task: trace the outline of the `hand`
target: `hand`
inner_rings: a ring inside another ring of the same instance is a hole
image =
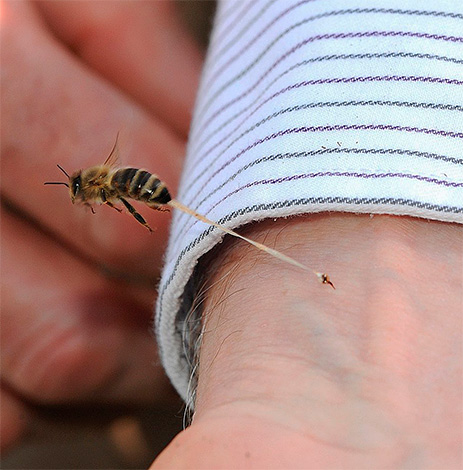
[[[461,467],[462,415],[462,357],[461,353],[463,264],[461,225],[401,217],[336,214],[322,214],[254,224],[242,233],[269,245],[320,271],[328,271],[336,287],[335,292],[298,269],[286,266],[239,241],[230,240],[228,251],[222,246],[205,272],[207,277],[195,412],[192,425],[177,436],[155,462],[151,468],[276,468],[359,469],[383,468],[456,469]]]
[[[120,147],[123,163],[158,173],[174,194],[182,163],[185,143],[202,60],[201,54],[178,20],[173,2],[26,2],[2,1],[1,6],[2,78],[2,276],[1,347],[2,369],[1,431],[3,448],[13,444],[27,427],[28,403],[110,402],[133,403],[162,400],[170,389],[159,364],[156,368],[156,347],[151,334],[152,308],[169,222],[169,215],[140,206],[139,210],[156,230],[151,235],[129,215],[120,214],[108,207],[96,207],[96,216],[84,207],[72,206],[65,187],[43,186],[44,181],[66,180],[56,167],[57,162],[69,172],[104,162],[119,131],[133,142],[130,154],[123,138]]]

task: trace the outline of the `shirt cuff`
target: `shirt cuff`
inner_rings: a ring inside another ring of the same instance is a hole
[[[425,0],[418,3],[410,0],[351,0],[346,8],[346,1],[292,0],[280,1],[258,0],[249,1],[225,0],[219,3],[193,120],[184,172],[177,199],[211,219],[232,228],[260,219],[326,211],[406,215],[463,224],[463,6],[462,2]],[[214,247],[223,237],[223,233],[185,214],[175,211],[157,305],[156,328],[161,358],[168,375],[182,397],[187,398],[192,363],[185,348],[191,332],[185,323],[195,294],[191,277],[199,258]]]

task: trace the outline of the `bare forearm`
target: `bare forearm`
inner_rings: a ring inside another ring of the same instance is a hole
[[[279,462],[280,466],[368,468],[456,468],[460,465],[461,423],[461,391],[462,226],[387,216],[360,216],[339,214],[312,216],[261,223],[247,229],[245,233],[321,271],[329,272],[336,286],[336,292],[303,272],[285,265],[238,242],[231,242],[229,249],[210,266],[211,278],[205,306],[195,417],[191,428],[177,438],[176,458],[197,459],[198,466],[221,461],[237,468],[247,463],[256,468]],[[169,465],[169,447],[158,463]],[[201,451],[193,450],[197,445],[209,447]]]

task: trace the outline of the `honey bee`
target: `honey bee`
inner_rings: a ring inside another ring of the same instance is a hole
[[[69,175],[60,165],[56,165],[68,177],[68,182],[45,182],[44,185],[63,185],[68,187],[72,203],[79,203],[89,206],[94,214],[93,204],[104,204],[118,211],[123,212],[115,204],[122,203],[128,211],[137,221],[151,232],[153,231],[144,218],[126,199],[132,199],[143,203],[152,209],[161,210],[168,210],[167,206],[175,208],[221,230],[222,231],[246,242],[278,259],[307,271],[314,273],[322,284],[328,284],[334,289],[334,285],[327,274],[318,272],[308,267],[288,256],[274,249],[241,235],[233,230],[211,220],[171,197],[166,185],[159,177],[145,170],[134,168],[117,168],[118,158],[117,142],[119,137],[116,137],[116,141],[109,155],[103,164],[90,167],[84,170],[79,170]]]
[[[44,184],[61,184],[68,187],[72,203],[79,203],[89,206],[94,213],[92,204],[104,204],[120,212],[122,211],[115,204],[122,203],[129,212],[137,221],[151,232],[153,231],[141,215],[127,200],[128,198],[142,202],[154,209],[162,210],[172,199],[166,186],[157,176],[145,170],[133,168],[117,168],[118,157],[117,148],[117,137],[114,146],[108,157],[102,165],[93,166],[84,170],[79,170],[70,175],[59,165],[56,166],[68,177],[68,182],[48,182]]]

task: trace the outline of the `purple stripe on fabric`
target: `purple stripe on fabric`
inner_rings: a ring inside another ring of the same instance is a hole
[[[239,24],[243,17],[247,15],[249,9],[253,6],[254,2],[250,2],[245,0],[242,3],[243,7],[241,11],[236,12],[236,9],[235,5],[228,5],[227,11],[222,13],[224,15],[228,18],[230,17],[230,11],[233,10],[237,13],[230,21],[229,19],[229,24],[224,27],[220,32],[220,36],[214,37],[214,42],[220,43],[224,41],[225,39],[235,27],[235,26]],[[241,7],[241,5],[238,6]]]
[[[463,139],[463,132],[457,132],[428,128],[421,128],[410,126],[406,126],[383,124],[354,124],[350,125],[334,125],[318,126],[302,127],[283,130],[267,136],[260,140],[263,142],[282,135],[305,132],[325,132],[343,130],[387,130],[411,132],[442,136],[446,137]],[[258,139],[255,144],[261,143]]]
[[[322,171],[310,173],[294,175],[278,178],[272,178],[255,181],[242,186],[229,193],[214,203],[207,211],[202,213],[207,216],[219,205],[227,199],[243,190],[256,186],[263,185],[272,185],[304,179],[311,179],[321,177],[345,177],[361,179],[372,179],[395,178],[407,179],[434,184],[440,186],[455,188],[463,188],[463,183],[451,182],[425,176],[397,172],[375,173],[369,173],[342,171]],[[187,230],[190,229],[199,222],[193,219]]]
[[[247,43],[242,47],[239,52],[226,61],[208,80],[205,86],[207,88],[220,76],[227,67],[242,55],[244,51],[250,47],[269,29],[278,21],[288,14],[292,10],[293,10],[302,5],[313,1],[315,0],[302,0],[295,4],[294,4],[285,10],[281,12],[272,20],[256,35]]]
[[[424,103],[397,101],[381,100],[372,100],[358,101],[353,100],[344,102],[337,101],[329,102],[309,103],[301,105],[296,105],[286,108],[267,116],[243,132],[230,143],[227,146],[225,150],[227,149],[240,138],[269,120],[274,117],[279,116],[287,112],[291,112],[300,110],[311,109],[318,107],[367,106],[371,106],[412,107],[426,109],[434,109],[456,111],[463,111],[463,107],[457,105],[453,105],[442,103]],[[226,141],[231,138],[234,133],[240,128],[242,124],[252,116],[258,109],[275,96],[273,95],[262,102],[250,113],[232,130],[225,135],[217,142],[202,153],[198,153],[205,140],[193,151],[196,158],[191,157],[193,162],[197,160],[202,161],[214,150]],[[212,161],[214,161],[219,157],[215,157]]]
[[[463,80],[453,79],[438,77],[412,76],[405,76],[390,75],[386,76],[375,76],[353,77],[341,77],[309,80],[303,81],[289,86],[281,90],[268,99],[273,98],[279,94],[295,89],[306,86],[337,84],[380,82],[411,82],[434,83],[459,86],[463,85]],[[264,77],[262,75],[259,80],[250,88],[240,95],[227,103],[217,110],[202,126],[198,132],[201,133],[206,126],[214,119],[228,108],[245,97],[255,89]]]
[[[310,179],[320,177],[349,177],[365,179],[399,178],[420,181],[447,187],[458,188],[463,188],[463,182],[460,183],[447,181],[420,175],[397,172],[375,173],[369,173],[342,171],[321,171],[305,174],[293,175],[285,177],[260,180],[249,183],[231,192],[219,200],[208,210],[206,214],[212,210],[218,205],[233,195],[243,190],[254,186],[278,184],[303,179]]]
[[[448,181],[421,175],[412,174],[397,172],[373,173],[354,172],[344,171],[322,171],[318,172],[310,173],[309,174],[293,175],[286,177],[266,179],[250,183],[242,187],[244,188],[256,185],[265,184],[276,184],[284,182],[310,178],[330,176],[345,177],[352,177],[366,179],[376,179],[393,177],[394,178],[403,178],[427,182],[441,186],[445,186],[455,188],[463,188],[463,180],[461,183]]]
[[[327,148],[297,152],[290,152],[265,156],[252,161],[242,166],[219,185],[214,187],[197,202],[195,208],[201,212],[200,208],[206,201],[232,181],[241,173],[252,167],[261,163],[294,158],[308,158],[333,154],[340,154],[344,153],[358,155],[398,155],[422,158],[439,159],[443,161],[453,163],[457,165],[463,165],[463,159],[458,159],[451,157],[431,153],[414,151],[405,149],[375,148],[348,148],[333,147]],[[170,238],[175,244],[179,239],[185,235],[185,229],[177,231],[176,235]]]
[[[384,58],[393,57],[407,57],[432,59],[441,60],[456,60],[448,57],[426,54],[400,53],[394,53],[374,54],[370,53],[362,54],[324,56],[318,57],[304,61],[298,64],[294,65],[278,76],[269,84],[265,88],[254,101],[245,106],[243,109],[236,113],[230,118],[217,127],[200,141],[198,144],[193,146],[191,150],[192,155],[196,155],[195,159],[190,155],[190,160],[194,161],[198,159],[199,154],[199,150],[210,138],[227,125],[252,107],[252,110],[238,125],[235,130],[259,109],[268,102],[280,95],[300,86],[309,86],[313,84],[304,82],[291,85],[279,90],[263,101],[259,101],[266,91],[280,78],[298,66],[321,60],[340,59]]]
[[[296,51],[305,45],[316,41],[325,40],[331,40],[359,38],[382,37],[407,37],[445,41],[452,42],[463,43],[463,37],[440,35],[425,33],[402,31],[368,31],[366,32],[340,33],[334,33],[314,36],[303,40],[287,51],[275,61],[250,89],[242,96],[246,95],[253,89],[281,62]],[[205,115],[208,108],[215,99],[219,95],[234,82],[246,74],[257,62],[254,62],[236,76],[222,86],[218,91],[213,94],[201,109],[199,113],[200,116]],[[212,118],[216,116],[217,112],[203,124],[198,132],[201,133],[203,127],[209,123]],[[228,106],[238,100],[236,99],[224,106]]]
[[[346,9],[330,11],[308,17],[292,25],[277,36],[267,48],[266,51],[276,42],[291,31],[309,22],[340,15],[371,14],[383,14],[408,15],[444,17],[450,16],[461,19],[461,15],[435,11],[405,10],[401,9],[371,8],[355,8],[353,9]],[[208,80],[206,87],[209,87],[223,72],[227,68],[236,60],[250,47],[256,42],[277,22],[293,10],[300,6],[314,0],[303,0],[294,4],[279,14],[263,28],[234,55],[217,70]]]
[[[192,198],[185,204],[191,207],[198,196],[209,183],[211,179],[218,175],[229,165],[250,150],[265,142],[287,135],[303,133],[328,132],[339,131],[362,130],[380,130],[405,132],[432,135],[443,137],[463,139],[463,132],[457,132],[435,129],[383,124],[355,124],[349,125],[333,125],[319,126],[301,127],[286,129],[269,135],[259,139],[240,151],[233,157],[228,160],[218,169],[208,176],[208,181],[202,184]],[[198,181],[206,172],[211,167],[209,162],[208,166],[197,175],[194,180],[196,186]]]
[[[227,50],[241,38],[246,33],[248,29],[253,27],[260,16],[279,0],[270,0],[262,5],[263,2],[246,0],[244,3],[246,8],[239,12],[233,20],[233,23],[227,27],[228,31],[219,38],[214,37],[212,42],[209,47],[210,53],[207,60],[210,65],[215,66],[220,57],[226,55]],[[227,38],[231,30],[235,29],[235,26],[241,26],[239,30],[234,32],[234,34],[231,38]],[[250,9],[257,5],[260,9],[251,17]],[[248,16],[247,23],[243,25],[243,19]]]

